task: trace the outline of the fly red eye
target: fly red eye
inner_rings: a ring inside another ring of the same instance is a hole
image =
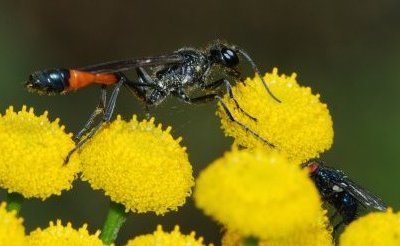
[[[309,173],[312,174],[316,172],[319,166],[317,163],[313,162],[307,166]]]

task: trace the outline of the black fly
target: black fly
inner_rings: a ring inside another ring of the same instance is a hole
[[[100,127],[111,120],[120,88],[124,86],[141,99],[146,107],[160,104],[166,98],[171,95],[178,98],[182,101],[189,104],[206,103],[212,101],[219,101],[230,120],[234,122],[270,146],[275,146],[260,136],[245,125],[235,119],[231,111],[222,100],[222,96],[226,93],[233,99],[238,109],[247,116],[256,121],[256,119],[245,112],[238,104],[232,92],[231,85],[231,80],[238,80],[242,78],[238,66],[242,57],[249,62],[253,70],[260,78],[266,90],[275,101],[280,102],[272,93],[263,79],[255,63],[245,51],[236,46],[218,41],[204,49],[182,48],[168,55],[135,59],[120,60],[74,69],[52,69],[35,72],[30,76],[26,86],[29,90],[45,94],[58,94],[75,90],[88,85],[96,83],[102,86],[100,102],[81,131],[75,137],[77,145],[69,154],[66,159],[67,163],[71,154],[93,136]],[[137,74],[137,81],[131,81],[124,75],[124,71],[134,69]],[[223,77],[212,82],[210,74],[215,69],[223,73]],[[106,105],[106,85],[115,85],[109,101]],[[98,115],[103,115],[101,122],[96,126],[92,127],[95,119]],[[203,94],[195,97],[191,96],[193,92],[201,92]],[[86,138],[80,138],[87,133]]]
[[[351,181],[343,171],[325,166],[323,162],[319,160],[311,160],[302,166],[308,168],[310,177],[311,177],[320,193],[322,200],[330,204],[336,209],[336,213],[332,216],[331,221],[339,214],[343,220],[334,227],[334,231],[343,224],[347,225],[354,220],[357,216],[359,205],[365,207],[373,208],[382,211],[386,210],[387,207],[381,199],[375,195]]]

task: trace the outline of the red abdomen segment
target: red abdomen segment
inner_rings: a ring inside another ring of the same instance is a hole
[[[69,70],[70,74],[69,81],[68,79],[69,85],[67,89],[67,90],[72,91],[72,90],[76,90],[89,85],[94,84],[99,84],[110,85],[115,83],[119,80],[118,79],[114,74],[101,73],[99,74],[87,72],[76,70]]]

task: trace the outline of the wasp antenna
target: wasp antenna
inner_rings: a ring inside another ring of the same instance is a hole
[[[251,65],[253,70],[260,78],[265,88],[272,98],[278,102],[281,103],[281,99],[280,101],[271,91],[260,73],[258,68],[254,61],[251,58],[245,51],[237,47],[235,47],[235,50],[240,53],[240,54],[246,58]]]

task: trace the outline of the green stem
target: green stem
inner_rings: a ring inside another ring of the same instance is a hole
[[[109,245],[113,243],[116,239],[118,235],[119,230],[126,220],[128,213],[125,212],[125,207],[122,205],[111,201],[110,204],[108,214],[101,233],[100,237],[104,244]]]
[[[259,241],[257,238],[253,237],[245,237],[247,238],[243,238],[243,246],[257,246],[260,244],[258,243]]]
[[[18,215],[22,206],[23,200],[24,202],[24,198],[21,194],[17,193],[8,193],[6,199],[7,204],[6,208],[8,211],[12,211],[12,210],[16,211],[16,215],[17,213]]]

